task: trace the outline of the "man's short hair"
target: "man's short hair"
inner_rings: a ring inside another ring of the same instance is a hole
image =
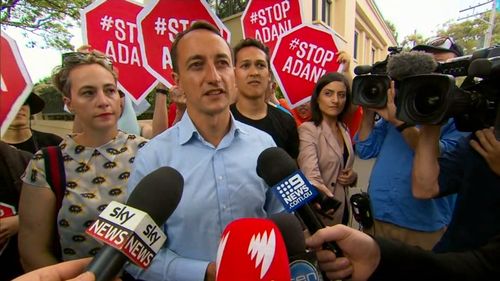
[[[205,21],[196,21],[187,29],[177,34],[171,48],[171,54],[172,68],[174,72],[178,73],[178,45],[180,41],[184,36],[190,32],[197,30],[206,30],[214,33],[222,38],[221,34],[218,28],[209,23]],[[231,48],[229,44],[228,45],[230,52]],[[232,56],[232,52],[231,51],[231,56]]]
[[[234,60],[234,65],[236,66],[237,61],[236,60],[238,52],[244,48],[249,47],[255,47],[261,50],[265,53],[266,57],[266,61],[268,65],[268,69],[270,70],[270,64],[269,49],[265,44],[258,40],[253,38],[245,38],[247,39],[242,39],[233,49],[235,59]]]

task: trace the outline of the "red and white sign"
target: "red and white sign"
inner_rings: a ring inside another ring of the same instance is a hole
[[[282,90],[285,97],[292,108],[294,108],[310,100],[311,94],[318,79],[326,73],[339,71],[340,64],[337,61],[338,50],[333,31],[324,27],[304,24],[294,28],[280,37],[271,58],[271,66],[279,85]]]
[[[81,11],[82,28],[84,43],[89,45],[94,49],[98,50],[105,53],[113,60],[113,66],[117,68],[119,73],[118,78],[118,86],[124,93],[128,94],[135,103],[139,104],[156,85],[156,78],[150,74],[144,67],[140,52],[140,46],[138,42],[138,31],[136,23],[137,16],[142,9],[142,5],[131,1],[117,0],[97,0]]]
[[[16,211],[14,206],[10,205],[9,204],[0,202],[0,218],[4,218],[14,216],[16,215]]]
[[[137,18],[137,22],[139,31],[139,42],[141,46],[142,56],[145,68],[160,81],[168,87],[171,87],[174,83],[172,76],[172,68],[170,50],[176,34],[185,30],[195,21],[203,20],[208,22],[219,28],[224,39],[230,42],[230,32],[213,12],[205,0],[151,0],[144,8]]]
[[[241,18],[241,22],[244,38],[254,38],[262,42],[269,47],[271,53],[272,53],[280,35],[290,30],[294,27],[302,24],[302,18],[300,2],[299,0],[250,0]]]
[[[0,30],[1,37],[0,46],[0,122],[1,126],[0,133],[2,137],[13,120],[29,95],[32,89],[32,82],[18,49],[15,41],[2,30]]]

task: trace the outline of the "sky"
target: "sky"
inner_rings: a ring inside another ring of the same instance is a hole
[[[416,32],[422,34],[424,38],[433,36],[440,25],[450,20],[456,20],[471,14],[471,11],[459,13],[459,11],[481,3],[487,2],[489,0],[374,0],[376,3],[384,18],[394,23],[399,34],[399,41],[401,42],[405,36]],[[25,45],[27,40],[19,33],[11,29],[6,32],[10,36],[16,41],[33,83],[35,83],[41,79],[50,75],[53,68],[61,63],[61,52],[53,49],[27,48]],[[71,32],[75,35],[71,43],[77,47],[82,45],[82,37],[80,29],[76,29]]]

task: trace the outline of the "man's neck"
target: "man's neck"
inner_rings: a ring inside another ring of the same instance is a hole
[[[250,119],[257,120],[264,119],[267,115],[267,110],[269,105],[265,101],[264,99],[250,99],[240,96],[236,103],[236,107],[240,114]]]
[[[187,112],[193,124],[204,139],[208,142],[217,147],[227,133],[230,129],[231,123],[230,113],[229,108],[220,113],[214,115],[198,114],[189,111],[189,106]]]
[[[32,137],[32,132],[30,128],[31,127],[25,126],[27,127],[22,127],[8,128],[3,137],[2,138],[3,141],[10,144],[16,144],[21,143],[26,141],[30,138]]]

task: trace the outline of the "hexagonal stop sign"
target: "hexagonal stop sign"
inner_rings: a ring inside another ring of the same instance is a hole
[[[32,88],[32,83],[15,41],[7,35],[4,31],[0,31],[1,36],[0,47],[0,123],[1,125],[0,136],[3,135],[30,93]]]
[[[284,34],[279,38],[271,59],[271,66],[282,92],[292,108],[294,108],[310,100],[311,94],[318,79],[326,73],[338,71],[340,65],[337,61],[338,50],[333,31],[329,29],[319,26],[302,24],[296,27]]]

